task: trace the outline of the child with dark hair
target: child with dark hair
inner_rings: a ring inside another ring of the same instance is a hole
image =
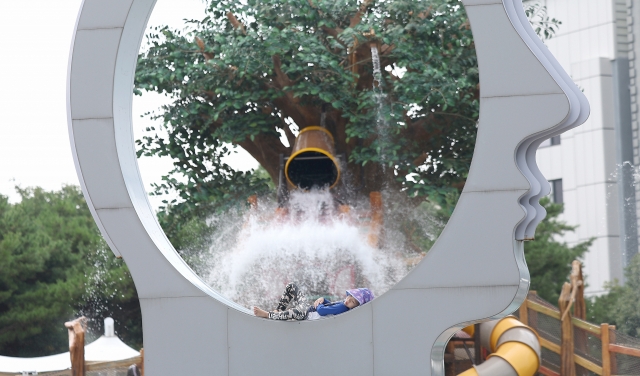
[[[317,319],[323,316],[336,315],[347,311],[374,299],[374,294],[367,288],[361,288],[346,290],[346,299],[332,303],[324,298],[319,298],[312,304],[307,303],[303,294],[295,283],[288,283],[275,311],[265,311],[258,307],[253,307],[253,311],[255,316],[277,320],[310,320]]]

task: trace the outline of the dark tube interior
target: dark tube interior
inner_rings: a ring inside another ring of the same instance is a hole
[[[294,157],[289,164],[286,172],[289,179],[293,184],[302,189],[321,188],[332,186],[338,178],[338,171],[336,166],[332,159],[321,153],[309,151],[301,153]]]

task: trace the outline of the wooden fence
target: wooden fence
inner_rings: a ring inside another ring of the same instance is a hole
[[[557,320],[561,325],[562,321],[562,314],[558,309],[545,302],[534,293],[531,293],[518,312],[519,320],[528,325],[538,332],[542,348],[556,354],[561,358],[563,346],[567,340],[572,340],[573,351],[572,358],[573,364],[580,367],[571,374],[567,374],[560,371],[566,368],[561,364],[555,364],[558,368],[550,366],[557,362],[551,361],[545,362],[545,355],[543,350],[543,363],[539,370],[539,374],[547,376],[571,376],[591,373],[597,375],[607,376],[630,375],[640,375],[640,340],[637,340],[637,347],[632,344],[622,344],[616,343],[617,333],[614,326],[606,324],[596,325],[570,315],[564,320],[569,320],[574,334],[569,337],[561,335],[557,336],[549,329],[541,328],[540,322],[542,317]],[[616,359],[616,354],[626,355],[635,358],[627,361],[626,369],[637,369],[638,373],[627,373],[619,374]],[[593,354],[598,347],[602,350],[600,354]],[[585,352],[590,353],[592,357],[584,356]],[[599,342],[599,346],[594,346],[595,341]],[[627,342],[633,342],[632,338]],[[635,360],[638,364],[633,364]]]

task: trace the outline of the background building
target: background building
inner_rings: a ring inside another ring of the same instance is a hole
[[[604,292],[604,283],[616,279],[623,281],[623,270],[629,259],[638,252],[638,235],[639,217],[636,208],[640,208],[640,185],[633,184],[637,174],[634,166],[640,165],[638,141],[638,83],[636,79],[636,51],[640,52],[640,0],[541,0],[537,2],[547,7],[548,15],[563,22],[558,31],[546,44],[562,65],[586,95],[591,105],[591,116],[584,125],[545,142],[538,151],[538,164],[553,186],[553,201],[565,203],[563,218],[568,224],[579,226],[575,233],[567,234],[565,241],[574,243],[594,238],[594,243],[584,260],[588,286],[586,292],[591,295]]]

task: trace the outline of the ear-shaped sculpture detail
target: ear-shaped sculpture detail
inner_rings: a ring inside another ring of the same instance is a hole
[[[588,102],[533,32],[524,15],[520,0],[463,0],[472,26],[479,64],[481,85],[480,116],[476,147],[467,183],[450,221],[426,258],[388,292],[371,302],[339,316],[316,321],[291,323],[262,320],[210,288],[185,264],[164,235],[149,204],[138,170],[131,124],[132,87],[139,48],[155,0],[84,0],[77,22],[69,65],[68,92],[68,116],[71,145],[82,189],[95,220],[115,255],[124,257],[136,285],[144,319],[145,370],[153,375],[281,375],[284,361],[289,369],[304,369],[306,374],[325,374],[324,367],[313,367],[321,360],[331,359],[334,369],[347,370],[352,375],[443,375],[443,349],[449,337],[464,324],[506,316],[523,302],[530,281],[523,254],[523,239],[533,237],[534,229],[545,214],[537,201],[550,190],[535,163],[535,152],[541,141],[582,123],[588,114]]]

